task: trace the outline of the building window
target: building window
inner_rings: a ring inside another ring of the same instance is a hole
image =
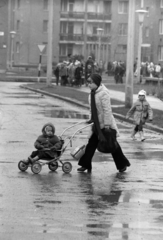
[[[61,12],[67,12],[67,1],[63,0],[61,0]]]
[[[44,10],[48,10],[48,1],[50,0],[44,0],[43,3],[43,8]]]
[[[160,0],[160,7],[163,8],[163,0]]]
[[[109,35],[111,31],[111,24],[109,23],[105,23],[104,31],[105,35]]]
[[[43,32],[48,32],[48,20],[43,20]]]
[[[60,32],[63,34],[66,34],[67,32],[67,22],[61,22],[60,28]]]
[[[16,42],[16,53],[20,53],[20,42]]]
[[[95,26],[93,26],[92,31],[93,35],[97,35],[97,27]]]
[[[111,13],[111,9],[112,3],[111,1],[104,1],[104,14],[110,14]]]
[[[120,23],[119,26],[119,35],[122,36],[127,36],[127,23]]]
[[[159,46],[158,57],[158,61],[163,61],[163,46]]]
[[[60,56],[66,56],[67,55],[66,52],[66,45],[65,44],[61,44],[60,47]]]
[[[68,45],[67,51],[67,55],[70,54],[72,55],[73,53],[73,45],[69,44],[71,45]]]
[[[119,44],[117,47],[117,53],[126,53],[127,51],[127,45],[123,44]]]
[[[74,0],[69,0],[69,12],[73,12],[74,6]]]
[[[17,20],[16,25],[16,30],[19,31],[20,31],[20,20]]]
[[[149,37],[149,27],[146,27],[145,30],[145,36],[148,37]]]
[[[118,9],[118,13],[121,14],[127,14],[128,12],[128,2],[126,1],[119,1]]]
[[[161,34],[162,36],[163,32],[163,19],[162,19],[160,20],[159,21],[159,34]]]
[[[20,7],[20,1],[22,0],[17,0],[17,9],[21,8]]]

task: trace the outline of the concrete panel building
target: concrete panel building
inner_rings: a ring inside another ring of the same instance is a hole
[[[100,58],[105,62],[118,60],[126,62],[127,46],[129,0],[54,0],[53,19],[53,47],[52,51],[53,57],[53,62],[66,60],[68,55],[83,55],[86,60],[89,55],[93,54],[98,62]],[[39,61],[39,51],[38,44],[48,45],[48,40],[49,0],[11,0],[1,1],[7,3],[0,9],[0,31],[4,32],[3,41],[0,35],[0,43],[3,42],[3,50],[0,46],[1,59],[0,65],[5,66],[6,64],[11,65],[11,61],[15,65],[37,65]],[[147,11],[144,22],[143,27],[142,54],[142,61],[151,61],[155,63],[163,61],[163,0],[135,0],[135,10],[140,9],[143,1],[143,8]],[[135,13],[135,32],[134,59],[137,58],[139,25],[137,13]],[[47,64],[47,52],[45,47],[42,57],[42,63]],[[14,36],[11,35],[11,31],[15,32]]]

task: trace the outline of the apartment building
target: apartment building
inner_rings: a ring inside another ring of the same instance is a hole
[[[8,6],[7,2],[3,1],[0,1],[0,69],[4,69],[6,68],[7,54],[7,41],[8,25]]]
[[[94,55],[97,60],[101,59],[105,62],[117,60],[126,61],[127,47],[128,23],[129,0],[54,0],[53,19],[53,61],[56,62],[66,60],[68,55],[83,55],[86,60],[89,55]],[[48,41],[48,32],[49,10],[49,0],[8,0],[8,8],[6,5],[6,15],[8,24],[5,28],[4,33],[4,47],[6,44],[6,55],[9,62],[12,60],[14,65],[24,64],[27,65],[34,65],[39,63],[39,50],[38,45],[43,44],[47,47]],[[135,0],[135,11],[140,8],[143,1],[143,8],[148,11],[145,16],[143,27],[142,52],[142,61],[151,61],[155,63],[163,61],[163,45],[162,41],[163,33],[163,0]],[[137,58],[138,46],[139,24],[137,13],[135,13],[135,35],[134,58]],[[42,63],[46,65],[47,59],[47,51],[46,47],[42,54]],[[14,37],[12,39],[10,32],[15,31]],[[0,17],[0,23],[5,21]],[[6,61],[4,57],[2,61]]]

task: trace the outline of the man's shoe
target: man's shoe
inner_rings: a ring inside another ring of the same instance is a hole
[[[125,167],[121,169],[120,168],[119,172],[123,172],[126,171],[127,167]]]
[[[92,172],[91,171],[91,169],[83,168],[85,167],[81,167],[76,170],[79,172],[83,172],[87,170],[88,173]]]

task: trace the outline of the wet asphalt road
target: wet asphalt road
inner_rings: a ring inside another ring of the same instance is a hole
[[[110,155],[96,153],[93,163],[93,170],[92,174],[84,173],[77,173],[77,162],[72,159],[70,152],[77,146],[87,142],[88,128],[75,137],[72,148],[68,149],[63,155],[61,159],[71,161],[73,168],[71,174],[65,174],[60,167],[56,172],[49,171],[48,167],[44,166],[40,174],[33,174],[29,168],[26,172],[20,172],[17,165],[20,160],[26,158],[33,150],[33,144],[36,138],[40,133],[43,124],[50,121],[56,126],[56,134],[60,135],[64,129],[87,117],[87,111],[78,108],[52,98],[48,98],[44,96],[19,88],[19,83],[4,83],[0,82],[0,89],[1,100],[0,105],[0,129],[1,133],[0,152],[0,239],[5,240],[32,240],[36,239],[57,240],[102,240],[106,239],[127,240],[163,240],[163,154],[162,150],[163,142],[163,136],[150,131],[145,132],[147,139],[145,142],[135,141],[130,141],[129,136],[132,126],[118,121],[121,134],[119,141],[125,154],[129,159],[132,165],[125,173],[118,173]],[[71,136],[77,128],[73,128],[68,131],[66,135]]]

